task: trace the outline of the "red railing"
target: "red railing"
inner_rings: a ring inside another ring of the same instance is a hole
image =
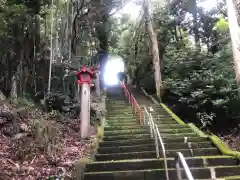
[[[121,87],[123,88],[125,96],[131,106],[133,111],[139,118],[139,122],[141,126],[143,125],[142,122],[142,110],[134,97],[128,90],[124,82],[123,84],[122,82]]]

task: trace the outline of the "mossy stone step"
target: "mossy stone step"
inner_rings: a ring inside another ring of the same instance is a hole
[[[168,112],[164,111],[157,111],[155,112],[150,112],[153,117],[156,116],[160,115],[165,116],[170,116],[171,118],[171,116]]]
[[[110,153],[98,154],[96,156],[96,160],[100,161],[109,160],[117,160],[136,159],[152,158],[156,157],[156,151],[154,148],[152,151],[148,151],[130,152]],[[196,149],[180,149],[170,150],[166,150],[166,156],[169,157],[175,157],[177,152],[181,152],[185,157],[200,156],[208,156],[219,155],[220,153],[218,149],[216,148],[200,148]],[[160,151],[160,155],[162,155],[161,150]],[[138,149],[135,150],[138,151]]]
[[[107,106],[110,110],[113,109],[131,109],[132,108],[128,102],[124,103],[106,103],[106,108]]]
[[[135,120],[135,122],[131,121],[133,122],[110,122],[112,121],[109,122],[108,120],[107,125],[110,126],[114,127],[123,126],[138,126],[138,128],[140,124],[138,120]]]
[[[104,131],[119,130],[128,130],[143,129],[141,128],[146,129],[137,122],[133,123],[135,124],[129,125],[129,124],[125,126],[119,126],[119,123],[118,126],[114,126],[114,125],[110,123],[111,124],[106,124],[105,129],[104,127]]]
[[[111,135],[122,134],[120,135],[125,134],[134,134],[134,133],[138,134],[141,133],[139,134],[144,133],[148,133],[147,129],[143,128],[137,128],[139,129],[125,130],[112,130],[108,131],[106,130],[104,131],[104,135],[106,136],[110,135],[111,137]]]
[[[171,116],[167,117],[167,116],[162,117],[164,116],[159,117],[161,116],[157,117],[157,116],[154,117],[153,115],[153,120],[155,121],[159,121],[157,120],[162,121],[171,121],[171,120],[175,121]]]
[[[133,111],[130,109],[120,109],[122,110],[118,109],[110,110],[108,108],[107,113],[108,114],[113,115],[118,114],[116,115],[125,114],[133,114]]]
[[[144,138],[132,139],[126,140],[110,141],[104,141],[99,143],[99,148],[103,147],[107,147],[122,146],[128,146],[142,144],[148,144],[152,142],[153,142],[153,138],[152,140],[149,135],[148,138]]]
[[[217,147],[209,141],[201,141],[199,142],[194,142],[184,143],[182,142],[164,143],[165,149],[169,150],[178,149],[187,149],[194,148],[192,149],[201,148],[206,148]]]
[[[129,134],[121,135],[121,134],[109,136],[104,136],[104,140],[110,139],[113,140],[130,139],[133,138],[149,137],[151,135],[148,133],[144,134]],[[161,133],[161,135],[163,139],[166,138],[170,138],[174,139],[176,137],[199,137],[199,135],[195,133],[182,133],[178,134],[168,133]]]
[[[159,132],[162,133],[177,133],[175,134],[182,133],[194,133],[192,129],[190,128],[185,128],[171,129],[167,129],[159,128]]]
[[[131,115],[110,115],[112,116],[108,115],[107,114],[106,119],[116,120],[123,119],[135,119],[139,116]]]
[[[165,167],[164,160],[162,159],[146,159],[142,160],[141,159],[137,160],[114,161],[94,162],[86,166],[86,171],[84,172],[94,172],[113,171],[121,171],[134,170],[155,169],[162,169]],[[237,162],[240,160],[236,159],[227,157],[217,158],[209,158],[205,157],[207,158],[186,158],[187,163],[190,168],[195,167],[219,166],[236,166],[240,163]],[[167,160],[167,164],[168,168],[175,168],[175,162],[174,158],[172,158]]]
[[[165,120],[163,121],[170,120],[174,120],[175,121],[171,116],[165,115],[167,116],[155,115],[157,116],[152,116],[152,117],[154,121],[161,120]]]
[[[150,144],[143,144],[128,146],[106,147],[102,147],[98,149],[98,153],[101,154],[120,153],[133,152],[136,152],[136,150],[141,152],[142,151],[154,151],[155,149],[155,144],[153,142]]]
[[[178,124],[175,123],[171,124],[157,124],[159,128],[160,129],[162,129],[169,128],[167,129],[171,128],[176,129],[181,128],[185,128],[190,127],[186,124]]]
[[[163,125],[174,124],[178,124],[177,121],[172,120],[164,121],[158,120],[154,122],[158,125],[165,124]]]
[[[138,127],[140,128],[136,129],[130,129],[132,130],[127,129],[121,130],[113,129],[109,130],[105,130],[104,134],[107,136],[108,135],[117,135],[122,134],[120,135],[126,134],[130,134],[137,133],[135,134],[144,133],[142,132],[146,133],[150,132],[145,128]],[[159,131],[161,134],[164,133],[172,133],[176,134],[181,133],[194,133],[192,129],[190,128],[183,128],[181,129],[159,129]]]
[[[126,117],[128,118],[107,118],[108,123],[109,122],[114,122],[112,123],[116,122],[114,123],[119,122],[127,122],[136,121],[137,118],[135,117],[128,117],[130,118]]]
[[[107,141],[112,140],[110,141],[119,140],[123,140],[132,139],[145,138],[149,138],[150,136],[150,134],[148,133],[144,134],[139,134],[123,135],[107,136],[104,135],[103,139],[104,141],[109,140]]]
[[[133,119],[125,120],[127,119],[123,119],[121,120],[107,120],[106,122],[110,124],[111,123],[116,123],[114,124],[119,123],[135,123],[135,125],[138,120],[137,119]]]
[[[110,115],[112,116],[107,115],[106,118],[107,119],[113,120],[126,119],[127,120],[131,119],[135,119],[139,116],[131,115]]]
[[[136,159],[145,159],[156,158],[156,151],[154,150],[150,151],[134,152],[121,153],[117,153],[103,154],[96,154],[95,157],[97,161],[104,161],[119,160]]]
[[[128,180],[153,180],[166,179],[165,174],[165,170],[163,169],[147,169],[145,170],[135,170],[131,171],[131,170],[126,171],[98,172],[89,172],[84,174],[84,179],[87,180],[97,180],[95,179],[102,180],[123,180],[121,179]],[[214,167],[214,169],[216,173],[216,177],[219,178],[226,176],[240,175],[240,167],[236,166],[230,166],[228,167]],[[195,179],[214,179],[211,175],[211,168],[190,168],[192,174]],[[170,180],[174,180],[178,179],[176,171],[176,169],[169,169],[168,171]],[[182,173],[182,177],[183,179],[187,179],[183,169],[181,169]]]
[[[116,114],[114,113],[110,114],[112,113],[107,113],[107,116],[105,117],[112,119],[110,118],[115,119],[121,118],[122,119],[131,118],[138,117],[136,115],[132,113],[126,114]]]
[[[141,127],[135,120],[135,124],[132,126],[115,126],[117,127],[108,126],[108,125],[107,123],[104,129],[104,132],[109,131],[115,130],[113,131],[118,130],[133,130],[142,129],[143,128],[144,130],[144,127]]]
[[[170,137],[169,136],[167,137],[163,137],[163,142],[166,143],[175,143],[180,142],[184,143],[189,142],[198,142],[207,141],[208,139],[204,137],[195,136],[193,137],[194,136],[179,137],[180,136],[172,137],[174,136]]]

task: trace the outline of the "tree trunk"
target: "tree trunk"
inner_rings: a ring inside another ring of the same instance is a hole
[[[236,9],[234,5],[233,0],[227,0],[226,3],[227,4],[228,16],[229,26],[231,39],[232,45],[233,59],[234,61],[235,71],[237,83],[240,87],[240,50],[239,46],[240,40],[239,35],[240,29],[238,24],[237,19]]]
[[[197,16],[197,4],[196,0],[193,0],[193,13],[192,11],[193,19],[193,27],[194,35],[195,43],[197,50],[200,50],[201,48],[200,44],[199,29],[198,21]]]
[[[154,67],[154,72],[156,88],[156,93],[159,98],[160,100],[161,98],[161,89],[162,83],[161,74],[160,63],[159,52],[158,45],[157,36],[153,28],[153,25],[150,18],[149,11],[149,2],[147,1],[145,1],[145,5],[144,10],[146,21],[145,21],[148,35],[150,39],[151,43],[152,60]]]

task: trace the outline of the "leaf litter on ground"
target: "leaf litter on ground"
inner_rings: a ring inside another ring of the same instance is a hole
[[[64,177],[64,179],[72,179],[71,175],[74,169],[75,164],[80,158],[89,156],[91,148],[91,140],[84,140],[80,138],[79,127],[80,123],[78,118],[70,119],[57,113],[54,115],[49,115],[40,111],[40,110],[31,108],[27,109],[23,116],[18,113],[13,113],[18,107],[13,107],[9,104],[0,104],[0,176],[0,180],[42,180],[47,179],[50,177]],[[90,137],[94,138],[96,134],[96,128],[92,126],[90,130]],[[53,180],[57,178],[49,178]]]

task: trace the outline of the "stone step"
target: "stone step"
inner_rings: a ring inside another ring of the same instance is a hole
[[[148,138],[144,138],[132,139],[126,140],[110,141],[104,141],[99,143],[99,148],[104,147],[124,146],[128,146],[142,144],[148,144],[154,141],[149,137],[151,136],[146,137]]]
[[[154,121],[156,122],[157,121],[169,121],[173,120],[176,121],[170,116],[164,116],[159,115],[155,116],[152,116]]]
[[[88,172],[84,174],[84,180],[97,180],[95,179],[102,180],[123,180],[121,179],[128,180],[153,180],[166,179],[165,173],[165,169],[161,169],[156,169],[137,170],[119,171],[109,171],[103,172],[105,171],[93,172]],[[190,168],[190,170],[192,174],[195,179],[214,179],[211,172],[214,171],[210,169],[214,169],[216,177],[219,178],[223,177],[228,176],[240,175],[240,167],[238,166],[228,166],[224,167],[211,167],[213,168],[208,167]],[[168,169],[169,177],[170,180],[174,180],[178,179],[177,176],[176,169],[172,168]],[[182,177],[183,179],[187,179],[183,169],[181,169],[182,173]]]
[[[136,117],[136,115],[135,114],[131,112],[132,113],[127,113],[123,114],[125,113],[120,114],[114,113],[107,113],[106,116],[108,118],[112,118],[115,119],[113,118],[117,119],[119,118],[123,119],[127,118]]]
[[[155,149],[155,145],[152,140],[152,143],[150,144],[143,144],[127,146],[121,146],[113,147],[115,146],[109,147],[102,147],[98,149],[98,153],[101,154],[119,153],[126,152],[136,152],[136,150],[141,152],[142,151],[154,151]]]
[[[129,139],[133,139],[143,137],[149,137],[150,135],[149,133],[145,133],[143,134],[131,134],[121,135],[121,134],[109,136],[104,136],[104,139],[102,140],[114,140]],[[161,135],[163,139],[166,138],[184,137],[199,137],[199,135],[195,133],[182,133],[178,134],[168,133],[161,133]]]
[[[120,109],[116,108],[111,108],[113,109],[108,108],[107,111],[109,114],[111,111],[112,114],[115,113],[117,114],[128,113],[130,114],[134,112],[133,111],[132,108],[126,108],[126,106],[123,110],[123,108]]]
[[[174,120],[168,120],[164,121],[158,120],[159,121],[154,121],[157,125],[166,124],[166,125],[171,124],[178,124],[178,122]]]
[[[118,126],[112,127],[114,126],[108,126],[108,123],[104,128],[104,132],[109,131],[114,131],[117,130],[115,131],[122,130],[134,130],[141,129],[145,129],[145,128],[140,126],[137,122],[136,120],[135,123],[133,126]]]
[[[105,121],[109,124],[116,124],[129,123],[135,123],[135,125],[137,121],[139,121],[136,117],[135,119],[123,120],[125,119],[121,120],[107,120]]]
[[[108,124],[108,121],[106,121],[107,123],[104,129],[106,130],[104,131],[117,130],[121,130],[134,129],[145,128],[147,127],[142,127],[139,125],[139,121],[137,120],[131,125],[129,125],[129,124],[125,126],[124,124],[119,125],[119,123],[114,123],[117,125],[115,126],[110,126],[111,122],[111,120]],[[165,125],[163,124],[159,124],[159,126],[158,124],[159,130],[166,129],[177,129],[177,130],[182,128],[186,128],[190,127],[188,125],[176,124],[169,124]],[[112,125],[114,125],[113,123]]]
[[[162,159],[139,159],[137,160],[113,161],[111,161],[94,162],[86,166],[86,171],[84,172],[93,172],[112,171],[120,171],[135,170],[154,169],[165,168],[164,160]],[[217,156],[216,158],[212,157],[208,158],[208,157],[201,158],[201,157],[194,158],[196,157],[190,157],[186,158],[186,161],[189,167],[197,167],[218,166],[238,166],[239,164],[239,160],[234,158],[221,156]],[[174,158],[168,158],[167,163],[167,167],[170,168],[175,168],[175,162]]]
[[[109,161],[120,160],[137,159],[145,159],[156,158],[156,151],[152,150],[152,151],[133,152],[123,153],[119,153],[103,154],[96,154],[95,157],[96,161]]]
[[[143,133],[150,133],[148,132],[150,131],[145,128],[143,128],[139,127],[139,129],[135,129],[129,130],[130,129],[120,130],[114,130],[116,129],[109,130],[105,130],[104,133],[106,136],[111,135],[109,136],[113,135],[117,135],[132,134],[136,133],[137,134],[145,132]],[[194,133],[192,129],[190,128],[183,128],[181,129],[159,129],[159,131],[161,134],[164,133],[171,133],[175,134],[184,133]]]
[[[171,117],[171,116],[168,112],[164,111],[156,111],[154,112],[150,112],[153,117],[158,115],[167,116]]]
[[[107,120],[107,122],[114,122],[112,123],[116,122],[114,123],[121,122],[127,122],[136,121],[136,119],[138,119],[136,116],[135,117],[131,117],[119,118],[106,118]]]
[[[107,120],[107,125],[110,126],[114,127],[125,126],[138,126],[139,128],[139,121],[137,120],[136,119],[134,123],[133,121],[131,122],[120,122],[122,123],[118,122],[120,123],[112,122],[108,122]]]
[[[168,143],[169,142],[165,143],[164,141],[164,145],[165,149],[169,150],[178,149],[188,149],[193,148],[191,149],[204,148],[209,148],[216,147],[212,142],[208,141],[202,141],[198,142],[192,142],[186,143],[180,142],[170,143],[172,142]],[[161,150],[161,145],[160,148]]]
[[[125,140],[133,139],[144,138],[149,138],[150,136],[150,134],[148,133],[144,133],[146,134],[137,134],[125,135],[109,136],[105,136],[103,137],[103,141],[107,141],[112,140],[110,141]]]
[[[139,129],[134,129],[128,130],[130,129],[126,130],[111,130],[109,131],[105,130],[104,133],[105,136],[119,135],[128,134],[132,134],[136,133],[134,134],[148,133],[148,130],[144,128],[137,128]]]
[[[115,140],[107,139],[102,142],[100,142],[99,147],[125,146],[128,146],[142,144],[148,144],[154,140],[149,137],[151,136],[146,136],[148,137],[141,137],[133,139],[129,139]],[[177,137],[173,138],[163,138],[163,141],[166,145],[166,149],[175,149],[174,146],[175,145],[179,144],[179,146],[184,147],[189,145],[184,141],[191,142],[192,144],[194,143],[209,142],[207,138],[197,137],[190,137],[186,139],[187,138],[181,137]]]
[[[159,128],[162,129],[168,129],[172,128],[176,129],[181,128],[185,128],[190,127],[186,124],[179,124],[174,122],[172,123],[163,123],[159,122],[157,123],[156,123]],[[114,126],[118,126],[118,127],[120,126],[125,127],[130,125],[130,127],[132,123],[133,126],[139,124],[140,119],[139,121],[139,119],[135,119],[135,123],[136,121],[135,125],[133,122],[121,122],[121,123],[106,120],[108,121],[105,121],[109,124],[113,125]]]
[[[116,160],[136,159],[155,158],[156,158],[156,151],[154,150],[150,151],[134,152],[127,152],[115,153],[97,154],[95,155],[97,161]],[[210,156],[219,155],[220,153],[218,149],[216,148],[200,148],[196,149],[191,149],[193,150],[186,149],[168,150],[166,150],[166,156],[169,157],[175,157],[177,152],[181,152],[185,157],[200,156]],[[162,155],[162,151],[160,151],[160,155]]]
[[[138,116],[132,114],[130,115],[108,115],[107,114],[106,119],[114,120],[125,119],[136,119]]]
[[[98,152],[99,154],[110,153],[130,152],[135,152],[137,148],[138,151],[148,151],[155,150],[155,144],[153,140],[149,140],[146,144],[139,144],[121,145],[122,144],[114,145],[114,146],[110,144],[110,146],[100,147]],[[166,150],[174,150],[183,149],[187,149],[192,150],[190,149],[207,148],[216,148],[216,146],[210,142],[208,141],[204,141],[206,142],[191,142],[190,144],[186,143],[185,144],[181,142],[182,143],[164,143],[164,146]],[[159,145],[159,149],[162,150],[161,145]]]

